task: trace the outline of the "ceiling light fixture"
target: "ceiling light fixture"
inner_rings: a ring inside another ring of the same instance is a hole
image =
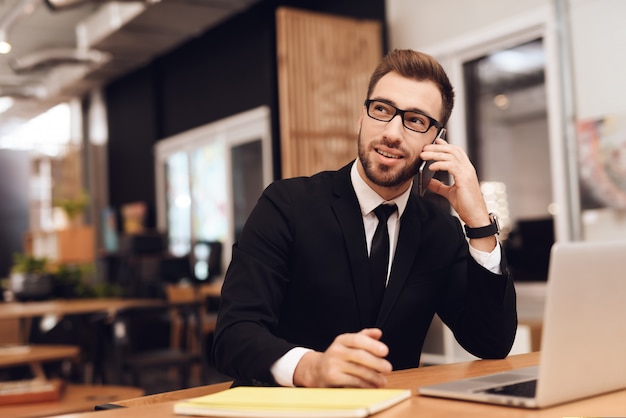
[[[92,50],[61,48],[51,48],[51,49],[36,51],[26,55],[12,59],[9,63],[14,72],[18,74],[30,72],[52,67],[64,64],[68,65],[72,64],[101,65],[107,62],[111,59],[111,55],[107,53],[96,50]]]
[[[4,85],[0,84],[0,98],[8,97],[24,99],[32,99],[43,100],[49,97],[49,93],[47,87],[43,85],[39,84],[15,85]]]
[[[497,94],[493,99],[495,105],[499,108],[503,110],[505,110],[509,108],[510,104],[508,96],[505,94]]]
[[[140,2],[151,3],[149,4],[160,2],[160,0],[42,0],[50,10],[55,11],[63,11],[69,9],[80,7],[86,4],[91,3],[102,3],[118,1],[127,2]]]
[[[88,0],[44,0],[44,3],[53,11],[58,11],[72,8],[76,7],[81,6],[88,2]]]
[[[8,33],[13,25],[20,19],[33,13],[39,4],[39,0],[20,0],[15,2],[13,6],[2,16],[0,18],[0,54],[6,54],[11,51],[12,47],[8,40]]]
[[[0,97],[0,113],[3,113],[13,106],[15,100],[11,97],[5,96],[4,97]]]
[[[10,43],[9,43],[7,39],[6,32],[4,31],[0,31],[0,54],[7,54],[11,51],[12,47]]]

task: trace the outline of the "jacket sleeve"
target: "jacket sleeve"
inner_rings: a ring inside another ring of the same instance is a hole
[[[513,281],[503,252],[501,266],[502,275],[495,274],[480,266],[467,251],[465,256],[458,258],[459,262],[452,264],[445,289],[441,294],[438,313],[445,324],[451,329],[460,345],[470,353],[480,358],[489,359],[503,358],[507,356],[513,344],[517,328],[516,294]]]
[[[273,335],[278,322],[279,311],[288,278],[288,262],[292,239],[288,218],[289,204],[287,194],[273,193],[273,189],[270,185],[260,198],[243,229],[239,240],[233,247],[232,260],[227,270],[223,287],[217,324],[212,350],[212,359],[218,370],[243,384],[262,385],[271,385],[275,383],[270,371],[271,365],[295,345]]]

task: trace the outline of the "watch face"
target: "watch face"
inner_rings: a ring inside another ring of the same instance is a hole
[[[496,231],[495,233],[498,234],[500,231],[500,227],[499,220],[495,214],[494,213],[490,213],[490,216],[493,224],[495,225]]]

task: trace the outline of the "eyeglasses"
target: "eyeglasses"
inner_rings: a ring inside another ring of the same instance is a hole
[[[398,113],[401,117],[403,126],[410,130],[421,133],[426,133],[433,125],[438,129],[443,127],[441,123],[427,115],[424,114],[416,110],[401,110],[390,104],[382,101],[366,99],[365,104],[368,116],[373,119],[385,122],[390,122]]]

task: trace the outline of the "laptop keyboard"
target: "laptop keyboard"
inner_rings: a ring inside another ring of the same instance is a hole
[[[504,395],[532,398],[535,396],[537,379],[528,381],[512,384],[486,390],[485,393],[490,393]]]

